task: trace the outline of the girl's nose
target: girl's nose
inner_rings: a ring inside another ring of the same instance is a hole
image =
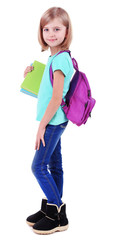
[[[54,31],[51,30],[49,33],[50,38],[51,37],[54,37],[55,34]]]

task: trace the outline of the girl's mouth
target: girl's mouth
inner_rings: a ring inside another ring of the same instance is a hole
[[[53,42],[57,39],[48,39],[48,41]]]

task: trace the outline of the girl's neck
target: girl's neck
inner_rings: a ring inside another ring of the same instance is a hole
[[[50,47],[51,56],[53,56],[54,55],[60,51],[61,51],[61,48],[60,47],[56,47],[52,48]]]

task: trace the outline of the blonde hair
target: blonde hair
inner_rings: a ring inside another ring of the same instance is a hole
[[[53,7],[49,9],[43,14],[43,15],[40,20],[40,22],[38,32],[38,40],[42,48],[42,51],[44,51],[48,49],[49,47],[45,41],[44,42],[43,35],[43,30],[44,26],[50,22],[50,21],[55,19],[57,17],[61,19],[62,24],[66,27],[67,31],[67,34],[64,40],[61,44],[61,46],[60,46],[62,50],[68,50],[72,40],[72,27],[70,18],[67,12],[63,9],[59,7]]]

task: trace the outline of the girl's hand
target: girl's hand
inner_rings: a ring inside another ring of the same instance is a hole
[[[27,73],[32,71],[34,68],[33,66],[27,66],[27,67],[24,72],[24,79],[26,77]]]
[[[42,127],[40,123],[38,130],[36,138],[35,149],[35,150],[39,150],[40,146],[40,140],[41,140],[44,147],[45,147],[44,135],[46,130],[46,128]]]

